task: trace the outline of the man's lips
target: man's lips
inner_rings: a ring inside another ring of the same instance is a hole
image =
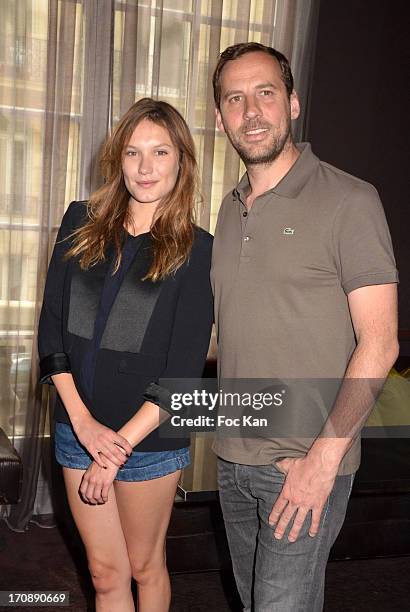
[[[269,129],[267,128],[257,127],[259,128],[255,128],[244,130],[243,132],[245,139],[249,141],[260,141],[264,139],[269,131]]]
[[[250,135],[254,135],[266,132],[269,129],[267,128],[253,128],[255,129],[247,130],[246,129],[245,134]]]

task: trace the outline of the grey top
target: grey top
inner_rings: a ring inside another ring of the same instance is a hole
[[[298,145],[301,154],[290,170],[277,186],[256,198],[249,212],[245,206],[249,183],[246,173],[236,189],[226,195],[220,209],[214,242],[211,276],[215,302],[215,318],[218,341],[219,376],[223,379],[251,378],[322,379],[341,379],[356,345],[347,299],[348,293],[362,286],[398,282],[390,236],[382,206],[376,190],[369,184],[319,160],[312,152],[308,143]],[[214,451],[225,460],[248,464],[268,464],[286,456],[299,456],[307,452],[315,436],[311,436],[275,437],[275,430],[263,438],[216,437]],[[361,442],[357,440],[340,465],[340,474],[352,473],[359,467]]]

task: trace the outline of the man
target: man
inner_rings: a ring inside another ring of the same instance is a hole
[[[374,398],[397,356],[397,276],[388,228],[376,190],[370,185],[318,160],[308,144],[295,145],[291,133],[291,120],[297,118],[300,110],[288,61],[277,51],[254,42],[231,46],[222,53],[213,76],[217,126],[226,134],[248,170],[235,190],[227,194],[220,209],[214,243],[212,273],[218,341],[219,379],[339,379],[342,383],[328,417],[312,437],[296,429],[286,437],[286,428],[276,435],[274,429],[262,437],[217,437],[213,447],[217,454],[220,497],[237,585],[246,612],[316,612],[323,609],[324,576],[329,551],[342,525],[354,477],[360,461],[360,430],[371,410]]]

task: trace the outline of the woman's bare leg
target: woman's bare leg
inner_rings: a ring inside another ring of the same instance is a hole
[[[114,481],[118,509],[127,546],[132,573],[138,585],[138,612],[168,612],[171,598],[169,575],[166,565],[165,540],[181,470],[176,472],[153,480],[138,482],[128,482]]]
[[[96,612],[135,612],[131,589],[131,571],[126,542],[124,536],[118,511],[114,487],[110,489],[108,501],[104,504],[98,505],[91,505],[83,502],[79,494],[79,488],[84,471],[77,469],[63,468],[64,478],[71,511],[87,552],[88,563],[96,593]]]

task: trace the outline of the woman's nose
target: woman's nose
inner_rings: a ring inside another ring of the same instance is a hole
[[[143,156],[145,155],[141,156],[139,165],[138,172],[143,175],[151,174],[153,169],[152,160],[148,157],[150,156]]]

